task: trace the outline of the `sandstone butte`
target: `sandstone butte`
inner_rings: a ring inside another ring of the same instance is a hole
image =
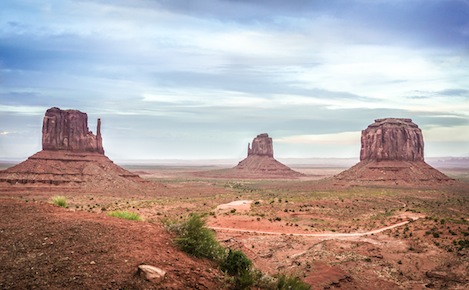
[[[249,178],[295,178],[303,176],[301,173],[294,171],[285,165],[273,158],[273,143],[272,138],[265,133],[263,133],[254,138],[251,144],[248,144],[248,157],[238,163],[231,171],[233,175]]]
[[[27,160],[0,172],[0,183],[16,186],[26,185],[31,186],[71,186],[86,187],[98,190],[134,187],[138,187],[143,183],[143,179],[115,164],[104,154],[101,132],[101,119],[97,121],[97,132],[95,136],[88,128],[88,114],[75,110],[62,110],[55,107],[47,110],[44,117],[42,131],[42,150],[31,156]]]
[[[349,169],[340,173],[334,177],[335,181],[342,184],[359,185],[434,185],[450,182],[454,180],[427,164],[424,160],[424,143],[422,131],[411,119],[399,118],[385,118],[375,120],[375,122],[362,131],[361,136],[360,162]]]

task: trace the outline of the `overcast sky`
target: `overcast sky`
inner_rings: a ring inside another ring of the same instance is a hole
[[[423,131],[426,157],[443,156],[469,156],[469,0],[270,0],[112,0],[1,0],[0,5],[0,158],[25,158],[40,150],[42,119],[47,108],[77,109],[88,113],[90,130],[95,132],[96,118],[101,117],[104,147],[110,159],[172,159],[245,158],[247,145],[257,134],[267,132],[274,139],[275,157],[359,157],[360,132],[379,117],[411,117]]]

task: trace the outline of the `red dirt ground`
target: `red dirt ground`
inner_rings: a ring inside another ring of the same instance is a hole
[[[192,212],[208,214],[208,224],[214,226],[280,232],[284,235],[270,235],[219,230],[216,235],[224,246],[242,249],[259,269],[272,275],[285,272],[298,275],[315,289],[421,289],[427,287],[438,289],[466,289],[469,284],[468,269],[469,261],[468,248],[459,251],[453,241],[466,240],[469,230],[467,206],[469,200],[467,183],[456,183],[437,189],[416,188],[378,187],[367,188],[338,186],[329,180],[316,181],[316,176],[290,180],[231,180],[200,178],[191,175],[185,170],[156,170],[146,177],[153,186],[139,190],[106,181],[97,186],[78,189],[57,185],[43,188],[37,184],[27,185],[0,184],[0,289],[225,289],[224,277],[210,262],[192,258],[174,248],[171,237],[161,226],[160,219],[165,217],[178,219]],[[406,216],[413,213],[427,216],[407,225],[376,234],[362,237],[343,237],[293,236],[289,233],[344,233],[365,232],[405,221]],[[162,284],[154,285],[133,275],[141,262],[160,267],[169,273]],[[127,221],[105,216],[106,211],[122,209],[138,212],[146,222]],[[250,209],[217,209],[218,205],[241,200],[253,200]],[[56,208],[48,203],[53,195],[65,195],[69,204],[69,209]],[[432,233],[440,233],[436,239]]]
[[[223,276],[210,262],[189,257],[174,247],[170,235],[158,224],[123,220],[102,215],[80,212],[72,212],[49,204],[29,202],[7,199],[2,199],[0,203],[1,220],[0,225],[0,289],[163,289],[218,289],[224,287]],[[157,286],[135,275],[138,265],[145,263],[167,270],[165,280]]]

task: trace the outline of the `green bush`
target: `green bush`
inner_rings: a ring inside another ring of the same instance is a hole
[[[222,261],[221,265],[221,269],[231,275],[238,275],[238,276],[251,269],[252,263],[249,259],[243,252],[238,250],[234,250],[234,251],[230,249],[226,258]]]
[[[201,216],[196,214],[191,214],[188,219],[182,222],[167,219],[162,222],[168,230],[176,234],[175,242],[178,247],[185,252],[196,257],[209,259],[217,262],[221,270],[225,271],[230,276],[229,283],[234,289],[248,289],[251,287],[257,287],[259,289],[267,289],[290,290],[294,289],[303,290],[310,289],[310,286],[302,281],[297,277],[293,277],[282,275],[278,277],[277,282],[272,277],[264,276],[259,270],[252,270],[252,263],[246,255],[242,251],[229,249],[228,254],[225,249],[217,241],[214,232],[205,226],[205,222]]]
[[[236,276],[235,277],[234,285],[234,289],[250,289],[250,285],[251,286],[255,283],[255,279],[254,275],[251,271],[247,270],[241,272],[240,275]]]
[[[178,235],[178,236],[175,240],[176,244],[185,252],[191,255],[202,258],[207,258],[218,262],[223,261],[225,254],[225,250],[218,242],[213,231],[205,227],[205,221],[198,215],[192,214],[187,221],[186,221],[180,226],[174,228]]]
[[[128,220],[141,220],[141,217],[136,213],[125,211],[113,211],[108,213],[109,216],[120,218]]]
[[[298,290],[309,290],[311,287],[307,284],[297,277],[289,276],[283,274],[278,277],[276,288],[276,289],[281,290],[289,290],[293,289]]]
[[[67,206],[67,202],[65,197],[63,196],[54,196],[52,200],[54,205],[66,208]]]

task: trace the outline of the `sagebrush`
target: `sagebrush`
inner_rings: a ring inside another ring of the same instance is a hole
[[[66,197],[62,196],[54,196],[52,199],[54,205],[66,208],[67,206],[67,202]]]
[[[141,220],[141,218],[139,214],[127,211],[113,211],[108,213],[109,216],[120,218],[130,220]]]
[[[220,262],[225,258],[225,250],[218,242],[213,231],[205,227],[205,221],[198,215],[192,214],[187,221],[186,221],[178,227],[173,228],[177,233],[178,237],[174,240],[179,248],[185,252],[191,255],[202,258],[206,258]]]

